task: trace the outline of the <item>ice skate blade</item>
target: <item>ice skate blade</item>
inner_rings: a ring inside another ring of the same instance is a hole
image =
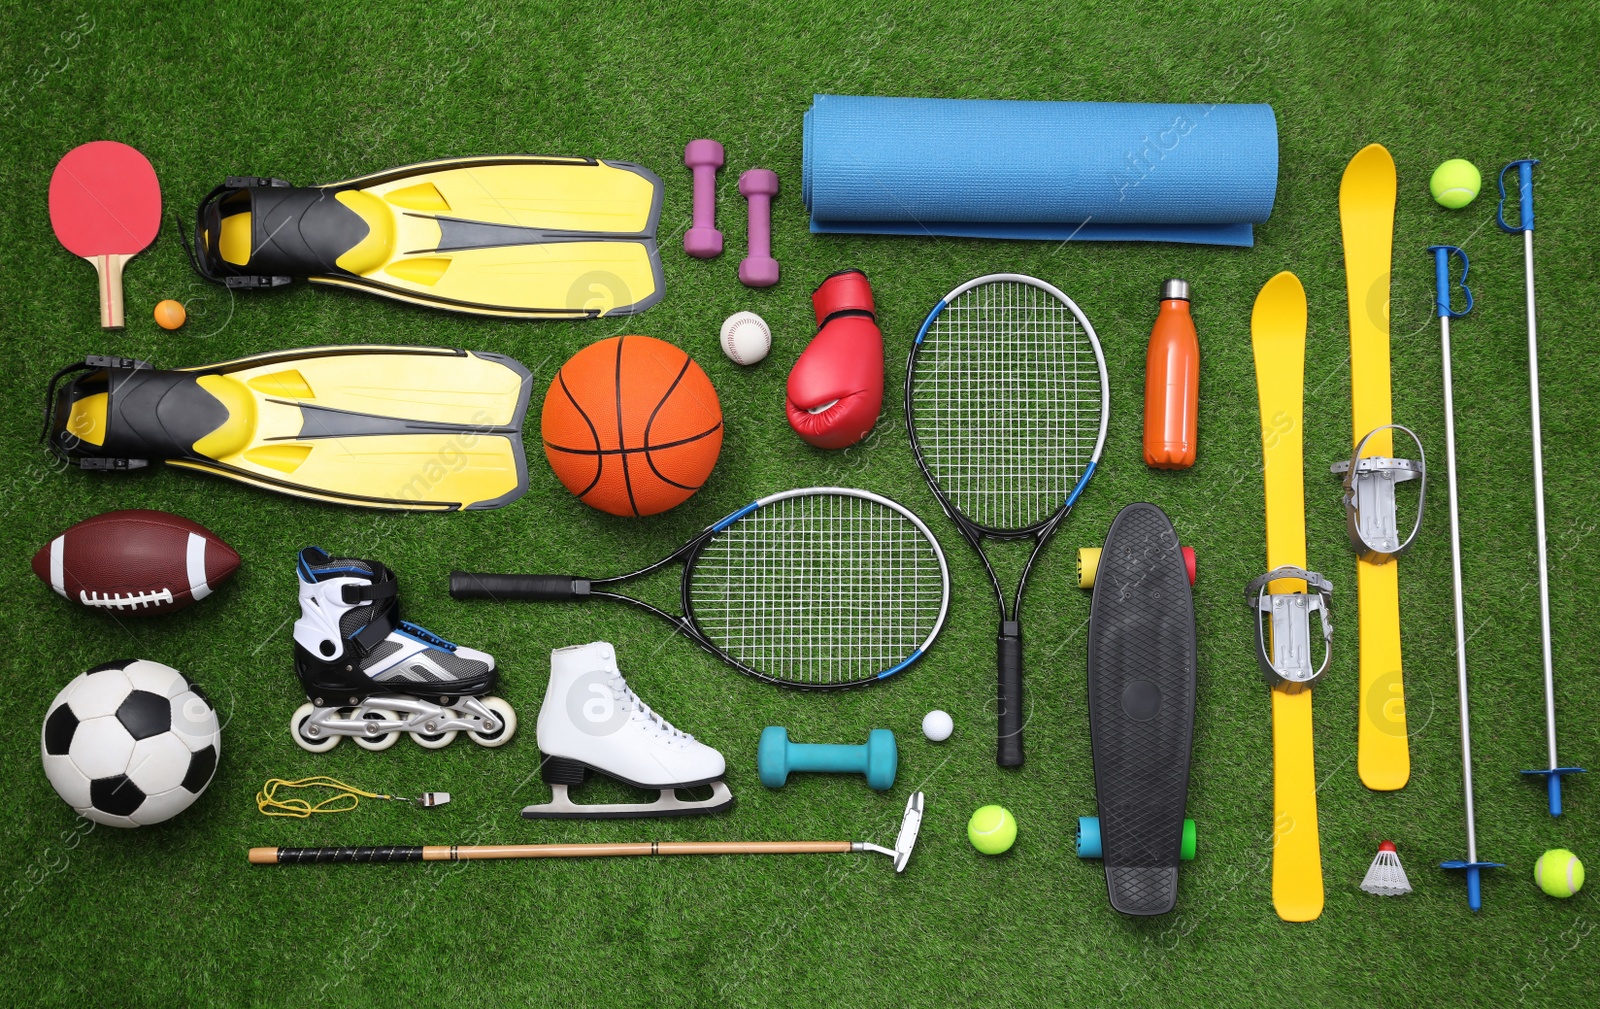
[[[713,791],[712,797],[698,801],[687,801],[677,798],[674,788],[661,788],[659,799],[651,803],[585,805],[573,803],[568,796],[568,786],[560,783],[551,783],[552,799],[549,803],[525,807],[522,811],[523,818],[534,819],[624,819],[717,813],[732,808],[734,799],[727,785],[722,780],[708,782]]]

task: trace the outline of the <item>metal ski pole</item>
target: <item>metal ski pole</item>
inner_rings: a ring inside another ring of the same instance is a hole
[[[1465,631],[1461,566],[1450,333],[1449,319],[1466,315],[1472,309],[1472,295],[1465,282],[1468,269],[1467,255],[1457,247],[1439,245],[1428,247],[1435,260],[1436,294],[1441,330],[1450,530],[1453,575],[1454,617],[1465,806],[1467,859],[1441,862],[1441,868],[1466,870],[1469,907],[1476,912],[1481,908],[1480,871],[1487,868],[1504,867],[1501,863],[1478,861],[1474,810]],[[1463,264],[1460,286],[1466,297],[1466,307],[1457,313],[1450,306],[1449,258],[1452,254],[1458,256]]]
[[[1546,522],[1543,480],[1541,419],[1532,238],[1534,227],[1532,167],[1539,162],[1534,158],[1510,162],[1502,168],[1498,181],[1500,197],[1497,215],[1499,227],[1507,233],[1524,235],[1525,273],[1535,503],[1545,708],[1547,727],[1548,765],[1546,769],[1523,770],[1522,774],[1546,776],[1549,811],[1554,817],[1562,813],[1561,781],[1564,774],[1585,772],[1583,767],[1560,767],[1557,756],[1555,700],[1549,601]],[[1506,198],[1504,177],[1513,167],[1518,169],[1518,223],[1514,226],[1507,222],[1504,213]]]

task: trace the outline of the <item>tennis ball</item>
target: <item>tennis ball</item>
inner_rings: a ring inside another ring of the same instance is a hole
[[[1018,825],[1008,810],[998,805],[988,805],[978,809],[969,820],[968,837],[974,847],[981,853],[995,855],[1005,852],[1014,844]]]
[[[1434,199],[1442,206],[1452,209],[1464,208],[1478,195],[1481,184],[1481,175],[1475,166],[1463,159],[1451,159],[1438,166],[1430,178],[1430,190]]]
[[[1541,890],[1550,897],[1569,898],[1582,888],[1584,880],[1584,869],[1582,863],[1571,851],[1564,849],[1554,849],[1545,852],[1536,862],[1534,869],[1534,877]]]
[[[160,301],[155,307],[154,312],[155,321],[165,330],[174,330],[183,325],[186,320],[186,311],[182,303],[171,299]]]

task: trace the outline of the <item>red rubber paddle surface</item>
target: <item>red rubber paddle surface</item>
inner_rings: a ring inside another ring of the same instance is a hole
[[[159,184],[153,168],[143,154],[130,146],[112,141],[93,141],[73,149],[56,165],[49,187],[49,209],[54,234],[68,251],[91,261],[96,267],[101,287],[102,326],[122,326],[121,269],[126,259],[150,246],[159,231],[161,208]]]

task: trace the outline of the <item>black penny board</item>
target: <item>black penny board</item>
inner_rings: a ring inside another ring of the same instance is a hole
[[[1167,515],[1153,504],[1137,503],[1126,506],[1113,521],[1101,554],[1094,583],[1087,647],[1088,705],[1102,852],[1111,907],[1130,915],[1157,915],[1174,909],[1191,757],[1196,683],[1196,638],[1191,588],[1179,542]]]

